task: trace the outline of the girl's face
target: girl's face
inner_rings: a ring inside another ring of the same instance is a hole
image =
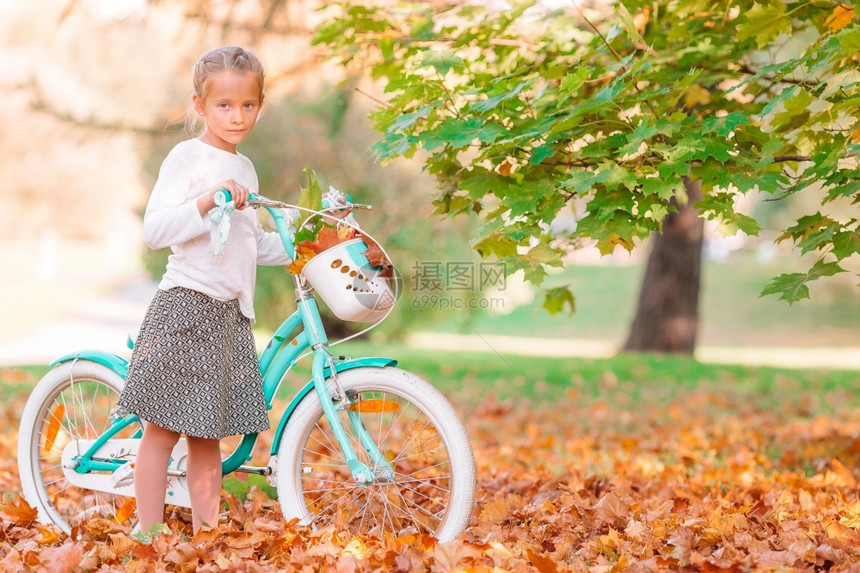
[[[248,136],[256,123],[264,98],[258,77],[251,73],[242,74],[231,71],[211,75],[208,81],[208,88],[203,98],[195,94],[193,100],[195,110],[203,116],[207,127],[199,139],[210,145],[232,153],[236,153],[236,146]]]

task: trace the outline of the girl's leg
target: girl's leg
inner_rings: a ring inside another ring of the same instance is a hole
[[[219,440],[187,436],[188,452],[188,465],[187,469],[188,485],[192,507],[193,530],[195,533],[204,525],[217,528],[220,505],[220,496],[222,485],[222,464]]]
[[[134,470],[135,490],[140,527],[142,531],[146,531],[153,525],[164,522],[164,506],[167,483],[167,469],[170,455],[180,436],[176,433],[151,423],[147,423],[139,448]]]

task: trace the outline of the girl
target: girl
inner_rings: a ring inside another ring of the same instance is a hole
[[[264,70],[259,60],[249,51],[227,45],[204,54],[193,68],[193,111],[206,124],[201,135],[178,144],[164,160],[145,212],[143,228],[145,244],[154,249],[170,246],[172,250],[165,273],[143,321],[119,404],[147,422],[139,449],[134,475],[140,528],[145,531],[163,521],[168,460],[181,434],[187,435],[188,455],[187,479],[192,506],[193,530],[217,525],[222,484],[219,439],[230,435],[260,432],[270,427],[251,327],[254,317],[252,305],[257,264],[283,265],[291,262],[277,234],[263,232],[254,209],[245,209],[250,193],[258,193],[258,181],[252,162],[235,149],[252,131],[263,103]],[[235,203],[226,243],[220,252],[210,240],[210,212],[215,208],[214,195],[220,189],[230,190]]]

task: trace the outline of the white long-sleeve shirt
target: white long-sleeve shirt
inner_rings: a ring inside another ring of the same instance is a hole
[[[234,179],[254,194],[258,193],[258,180],[253,164],[247,157],[219,149],[194,138],[181,142],[173,148],[164,161],[147,206],[143,225],[144,241],[152,250],[170,246],[172,251],[159,288],[164,289],[180,286],[195,290],[218,300],[238,300],[243,315],[254,321],[253,301],[257,264],[268,265],[290,264],[291,259],[286,253],[277,232],[263,232],[256,209],[248,208],[230,213],[230,229],[226,245],[220,254],[213,256],[215,246],[210,243],[210,212],[201,217],[197,207],[197,199],[223,180]]]

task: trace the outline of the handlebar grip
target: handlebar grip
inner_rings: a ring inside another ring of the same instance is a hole
[[[284,214],[282,210],[265,205],[263,205],[271,215],[276,225],[280,237],[286,251],[294,260],[296,256],[296,251],[291,233]],[[216,204],[222,200],[226,203],[232,200],[232,194],[227,190],[222,188],[215,192],[215,196]],[[253,194],[249,194],[248,202],[256,201],[259,197]]]
[[[226,189],[221,189],[217,190],[214,198],[217,204],[219,193],[224,203],[230,202],[232,200],[232,196],[231,192]],[[248,201],[252,201],[256,200],[256,196],[253,194],[249,194]]]

